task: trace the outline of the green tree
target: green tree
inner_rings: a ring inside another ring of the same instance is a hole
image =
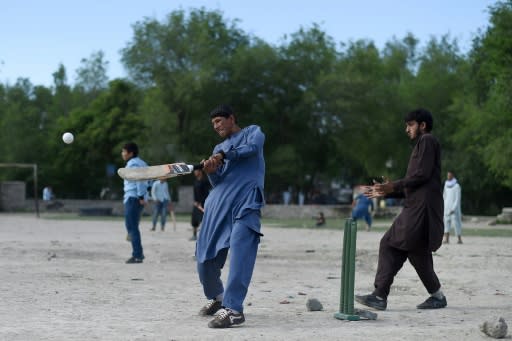
[[[108,85],[108,80],[107,71],[109,62],[104,59],[105,57],[104,52],[100,50],[101,51],[93,52],[89,58],[83,58],[81,61],[81,65],[76,72],[76,76],[75,91],[79,91],[88,102],[97,97]]]
[[[261,81],[263,86],[259,91],[259,97],[265,99],[265,103],[260,104],[262,123],[267,134],[266,152],[273,165],[268,170],[267,183],[270,190],[276,191],[293,186],[309,188],[319,179],[331,173],[329,166],[333,149],[332,137],[329,122],[331,114],[328,110],[326,99],[320,91],[321,81],[324,76],[331,73],[336,63],[337,55],[333,39],[321,30],[315,23],[310,29],[302,29],[290,35],[290,40],[285,42],[278,48],[276,57],[268,52],[260,77],[254,72],[250,73],[257,81]]]
[[[31,163],[36,161],[39,154],[37,147],[41,145],[41,140],[40,125],[43,119],[40,110],[36,107],[31,99],[34,95],[34,88],[28,79],[19,78],[13,87],[8,87],[6,93],[6,105],[3,109],[3,115],[1,123],[0,145],[3,146],[2,157],[6,162],[27,162]]]
[[[50,113],[55,119],[61,115],[65,116],[69,115],[69,113],[73,106],[73,97],[71,89],[67,82],[67,74],[64,65],[60,64],[56,72],[53,73],[54,89],[53,107]]]
[[[225,20],[219,12],[209,12],[203,9],[191,11],[188,15],[182,10],[171,12],[163,22],[148,18],[134,25],[134,38],[122,52],[122,60],[133,79],[141,86],[148,89],[154,87],[159,88],[150,95],[158,102],[160,114],[151,109],[145,122],[150,126],[159,125],[165,127],[165,135],[170,137],[170,144],[176,144],[178,149],[185,151],[191,149],[203,155],[208,155],[211,151],[211,146],[215,140],[207,129],[208,111],[219,102],[233,103],[228,90],[231,86],[231,61],[238,48],[249,44],[249,39],[241,30],[236,27],[236,23]],[[152,151],[162,147],[162,141],[155,141],[156,145],[151,146]],[[195,145],[200,147],[190,147]]]
[[[478,131],[474,138],[484,142],[478,150],[485,164],[504,186],[512,188],[512,149],[508,146],[512,145],[512,104],[509,97],[512,92],[512,56],[510,52],[512,48],[512,0],[499,2],[490,8],[490,26],[484,34],[475,40],[475,45],[470,57],[473,63],[472,75],[474,80],[472,84],[477,96],[477,104],[480,108],[480,113],[468,124],[473,133],[477,127]]]
[[[59,140],[52,139],[53,143],[51,147],[55,154],[54,162],[52,166],[52,176],[56,190],[65,189],[67,196],[77,197],[98,198],[102,187],[110,187],[114,191],[120,192],[122,182],[116,175],[111,178],[107,176],[107,165],[113,165],[119,168],[124,164],[120,156],[122,145],[132,140],[141,146],[141,154],[143,155],[145,143],[142,136],[145,127],[143,119],[138,110],[141,102],[141,95],[134,85],[126,81],[116,80],[110,83],[107,91],[103,93],[86,108],[80,108],[71,112],[69,116],[59,118],[54,134],[60,134],[65,131],[69,131],[75,134],[75,141],[70,145],[66,145]]]
[[[378,51],[372,41],[362,41],[351,42],[342,53],[333,73],[326,76],[323,80],[321,91],[327,98],[332,116],[329,126],[331,127],[336,148],[332,153],[337,159],[333,167],[344,168],[351,183],[366,182],[368,177],[377,174],[383,174],[385,163],[391,154],[387,150],[393,149],[386,141],[388,136],[387,127],[381,123],[388,121],[386,115],[394,110],[387,105],[388,100],[393,97],[391,80],[384,80],[384,65]]]
[[[510,127],[512,126],[512,105],[510,101],[510,94],[512,90],[512,58],[510,54],[512,47],[512,1],[501,1],[489,8],[491,25],[474,40],[464,72],[464,85],[455,98],[450,114],[457,119],[457,126],[451,140],[454,147],[452,156],[447,163],[454,169],[463,169],[460,174],[465,192],[471,199],[463,203],[470,212],[484,212],[488,214],[497,214],[503,206],[512,204],[510,193],[512,186],[512,135]]]
[[[45,160],[45,156],[49,154],[45,148],[47,137],[45,127],[46,127],[47,111],[51,103],[52,97],[50,89],[40,86],[34,87],[28,79],[19,78],[13,86],[2,87],[3,92],[1,109],[0,110],[0,148],[1,162],[26,163],[35,163],[41,165]],[[2,172],[5,178],[10,179],[24,180],[28,182],[27,189],[31,187],[33,179],[31,173],[17,169],[7,169]]]

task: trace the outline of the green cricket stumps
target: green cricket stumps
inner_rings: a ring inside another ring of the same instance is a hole
[[[355,272],[356,241],[357,235],[357,222],[353,219],[346,219],[345,224],[342,248],[341,279],[340,294],[340,301],[339,312],[335,313],[334,317],[341,320],[358,321],[362,317],[369,319],[377,319],[377,314],[367,311],[356,309],[354,309],[354,294]]]

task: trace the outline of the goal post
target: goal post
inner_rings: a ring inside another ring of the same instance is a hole
[[[34,201],[35,209],[37,217],[39,217],[39,209],[38,190],[37,192],[38,186],[38,169],[37,164],[25,163],[0,163],[0,168],[32,168],[33,170],[34,188]]]

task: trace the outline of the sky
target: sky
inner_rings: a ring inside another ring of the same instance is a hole
[[[26,0],[0,0],[0,83],[13,85],[19,77],[29,79],[33,85],[53,86],[53,74],[62,63],[66,69],[69,83],[74,83],[81,60],[101,50],[109,64],[107,75],[110,79],[128,76],[120,61],[120,52],[133,38],[133,24],[148,17],[162,21],[171,11],[203,8],[220,11],[227,20],[239,20],[237,26],[245,32],[262,39],[271,44],[279,45],[285,35],[290,35],[301,28],[308,29],[315,23],[337,43],[366,39],[372,40],[380,50],[393,38],[402,39],[409,32],[419,39],[421,46],[433,37],[439,38],[447,34],[458,40],[462,53],[470,50],[472,39],[480,29],[485,30],[489,22],[488,7],[497,2],[489,0],[267,0],[219,0],[213,1],[201,0]]]

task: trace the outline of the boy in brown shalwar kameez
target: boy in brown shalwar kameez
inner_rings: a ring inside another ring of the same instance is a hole
[[[437,250],[442,244],[443,232],[443,197],[442,193],[440,145],[436,138],[430,134],[433,124],[433,118],[429,111],[422,109],[418,109],[407,114],[405,118],[407,135],[415,144],[409,162],[405,178],[365,187],[365,195],[370,198],[385,197],[399,197],[404,198],[403,209],[382,238],[380,244],[378,266],[374,284],[375,288],[372,294],[360,296],[356,295],[356,301],[367,306],[384,311],[387,306],[387,300],[394,277],[408,258],[415,269],[423,284],[431,296],[424,302],[418,305],[417,309],[433,309],[446,307],[447,303],[445,296],[440,289],[441,285],[433,267],[432,252]]]

